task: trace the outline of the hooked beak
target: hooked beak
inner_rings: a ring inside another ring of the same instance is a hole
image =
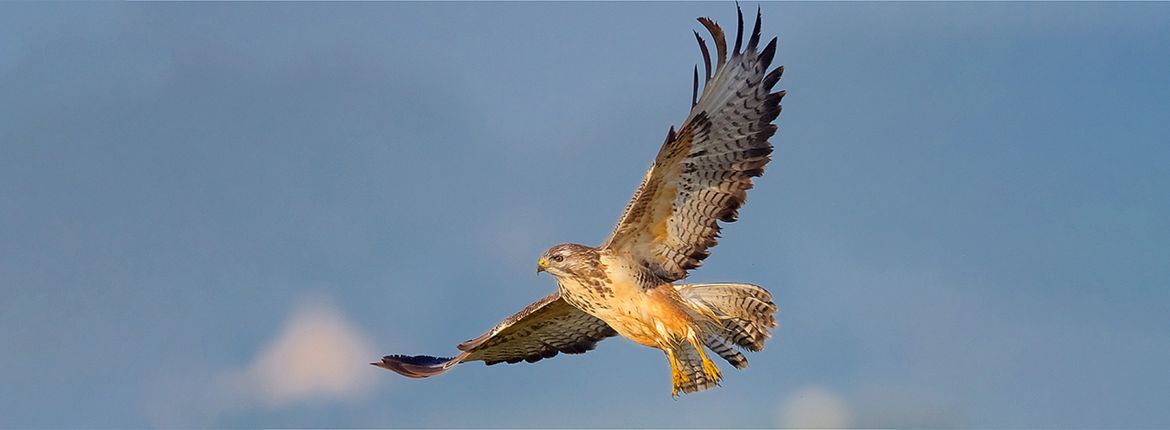
[[[537,265],[536,272],[538,274],[541,272],[545,272],[547,263],[546,259],[542,258],[540,258]]]

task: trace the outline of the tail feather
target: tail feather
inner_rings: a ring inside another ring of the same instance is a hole
[[[738,369],[742,369],[748,367],[748,361],[744,355],[733,348],[731,343],[723,336],[718,333],[709,333],[704,336],[703,342],[706,347],[710,349]]]
[[[769,329],[776,326],[775,317],[776,307],[769,292],[759,286],[748,284],[684,284],[675,286],[680,296],[697,314],[707,316],[711,326],[703,340],[707,346],[739,369],[741,363],[746,367],[746,361],[741,354],[725,354],[720,351],[729,350],[726,345],[730,343],[750,351],[760,351],[770,336]]]

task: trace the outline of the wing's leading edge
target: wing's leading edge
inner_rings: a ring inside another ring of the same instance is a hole
[[[472,361],[483,361],[489,365],[501,363],[535,362],[561,353],[578,354],[594,349],[598,341],[617,334],[608,324],[574,307],[563,300],[558,292],[545,297],[505,320],[481,336],[458,345],[462,353],[452,358],[425,356],[388,355],[373,364],[412,378],[423,378],[438,375],[463,362]]]

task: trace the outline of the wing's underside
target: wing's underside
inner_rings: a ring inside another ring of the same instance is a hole
[[[785,91],[771,92],[783,73],[783,66],[769,71],[777,43],[775,37],[759,51],[760,16],[757,12],[755,27],[744,51],[740,52],[743,33],[743,18],[739,15],[735,45],[729,58],[723,30],[709,18],[698,18],[712,36],[716,47],[715,72],[712,76],[711,56],[703,39],[695,32],[703,56],[705,76],[702,94],[698,97],[699,73],[696,65],[692,111],[677,132],[672,127],[654,162],[608,240],[601,246],[619,254],[630,255],[667,282],[685,278],[688,270],[698,267],[716,244],[720,229],[718,221],[733,222],[746,199],[746,191],[752,187],[752,178],[762,175],[773,148],[767,141],[777,131],[773,122],[781,112],[780,103]]]
[[[599,340],[618,334],[603,321],[583,312],[564,301],[558,292],[545,297],[503,321],[491,330],[476,338],[463,343],[458,346],[462,353],[450,358],[427,356],[390,355],[383,357],[382,361],[371,364],[388,369],[409,377],[422,378],[440,374],[460,363],[468,361],[483,361],[489,365],[501,363],[535,362],[561,353],[578,354],[594,349]]]

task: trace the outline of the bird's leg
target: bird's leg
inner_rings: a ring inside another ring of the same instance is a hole
[[[666,354],[671,368],[672,378],[672,397],[678,397],[679,388],[688,380],[687,376],[679,370],[680,366],[671,347],[662,348]]]
[[[698,353],[701,359],[704,373],[717,385],[721,379],[721,373],[717,366],[708,358],[703,345],[698,339],[694,331],[693,330],[688,333],[687,340],[693,346]]]

